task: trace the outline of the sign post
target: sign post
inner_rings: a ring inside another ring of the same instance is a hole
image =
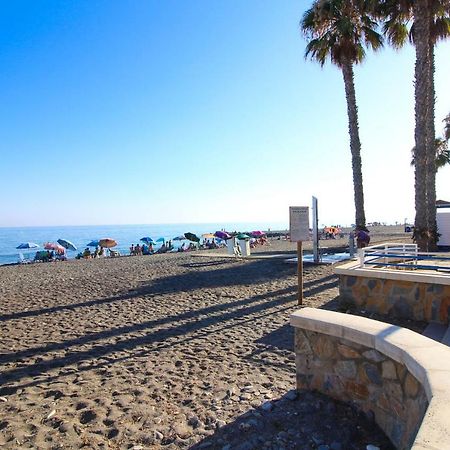
[[[291,242],[297,242],[298,270],[297,268],[298,280],[298,304],[301,305],[303,300],[303,270],[302,245],[303,241],[310,241],[309,224],[309,208],[306,206],[299,206],[297,207],[289,207],[290,219],[290,238]]]

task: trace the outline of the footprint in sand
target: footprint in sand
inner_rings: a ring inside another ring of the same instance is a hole
[[[90,410],[85,410],[87,411],[83,411],[80,416],[80,423],[84,425],[89,423],[96,419],[97,418],[97,414],[94,411]]]

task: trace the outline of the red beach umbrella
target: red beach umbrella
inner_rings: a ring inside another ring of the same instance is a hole
[[[104,238],[99,240],[99,245],[104,248],[111,248],[117,246],[117,242],[114,239],[110,238]]]
[[[265,233],[263,231],[257,230],[256,231],[252,231],[251,233],[253,237],[258,237],[265,236]]]
[[[44,249],[49,250],[53,250],[57,252],[58,253],[63,253],[65,252],[65,248],[57,243],[48,242],[44,244]]]

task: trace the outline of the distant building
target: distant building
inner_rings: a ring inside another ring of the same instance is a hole
[[[436,208],[450,208],[450,203],[449,201],[441,200],[437,200],[436,203]]]
[[[436,216],[438,232],[440,234],[438,242],[438,247],[450,247],[450,202],[442,200],[436,200],[437,215]]]

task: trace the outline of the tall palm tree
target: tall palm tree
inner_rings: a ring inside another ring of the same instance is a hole
[[[355,222],[357,227],[365,229],[366,223],[364,205],[361,153],[361,145],[359,133],[353,66],[362,62],[365,56],[365,46],[376,50],[383,46],[382,36],[377,32],[377,25],[370,15],[372,0],[315,0],[311,8],[306,11],[301,21],[301,28],[309,42],[306,47],[305,56],[317,61],[323,66],[328,59],[342,70],[346,94],[353,176],[355,211]]]
[[[414,22],[414,37],[416,54],[415,73],[415,164],[415,220],[414,237],[419,246],[419,249],[423,251],[428,250],[429,244],[432,239],[428,218],[427,188],[428,186],[426,182],[428,174],[429,167],[427,163],[428,154],[427,149],[429,143],[427,135],[429,102],[428,101],[429,87],[430,65],[429,40],[430,40],[430,20],[428,6],[428,0],[414,0],[413,6]]]
[[[450,35],[450,14],[449,5],[446,0],[428,0],[429,22],[429,39],[428,43],[429,61],[428,89],[427,96],[428,107],[427,116],[427,143],[426,180],[427,214],[427,223],[429,236],[428,245],[428,250],[435,250],[437,246],[437,242],[439,237],[437,228],[436,211],[436,180],[437,164],[441,161],[445,161],[446,142],[436,137],[435,122],[435,102],[436,98],[434,78],[435,68],[435,60],[434,49],[438,41],[445,39]],[[413,24],[411,35],[414,43],[415,36]],[[436,157],[436,152],[440,150],[440,157]]]
[[[416,48],[415,88],[416,110],[416,121],[415,136],[416,140],[415,155],[415,194],[416,211],[415,238],[422,250],[430,250],[434,248],[438,239],[436,219],[436,193],[435,188],[436,166],[435,105],[434,73],[435,69],[434,56],[434,48],[439,40],[447,38],[450,34],[450,2],[446,0],[381,0],[379,7],[380,15],[385,18],[384,31],[392,45],[396,48],[401,47],[409,38]],[[412,22],[412,27],[408,31],[408,22]]]

